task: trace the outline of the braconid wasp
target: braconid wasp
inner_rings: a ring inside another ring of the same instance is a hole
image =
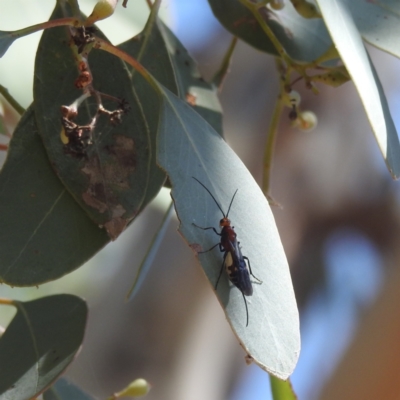
[[[228,217],[234,199],[238,190],[235,191],[230,202],[226,215],[208,188],[201,182],[197,178],[193,177],[210,195],[221,212],[223,216],[219,223],[221,230],[219,233],[214,227],[201,227],[193,223],[194,226],[203,230],[207,230],[212,229],[220,238],[220,242],[216,244],[206,251],[198,252],[201,253],[205,253],[210,251],[219,245],[219,250],[224,253],[223,260],[219,275],[215,285],[215,290],[216,290],[224,268],[224,265],[229,279],[241,292],[245,303],[246,311],[246,328],[248,325],[248,308],[245,296],[252,296],[253,292],[252,284],[250,279],[250,275],[254,277],[259,283],[262,283],[252,272],[248,257],[242,255],[236,233]]]

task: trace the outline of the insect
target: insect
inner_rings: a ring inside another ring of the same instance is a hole
[[[254,277],[260,284],[263,282],[252,274],[249,258],[242,255],[240,244],[237,240],[237,235],[228,217],[234,199],[238,190],[235,191],[230,202],[226,215],[213,195],[207,187],[195,177],[191,177],[194,179],[208,192],[221,212],[223,216],[219,223],[221,230],[219,233],[214,227],[201,227],[193,223],[194,226],[203,230],[207,230],[212,229],[220,238],[220,242],[214,245],[208,250],[199,253],[205,253],[210,251],[219,245],[219,250],[224,253],[223,260],[219,275],[215,287],[216,290],[224,268],[224,265],[229,279],[241,292],[245,303],[246,311],[246,328],[248,325],[248,308],[245,296],[252,296],[253,292],[252,284],[250,279],[250,275]]]

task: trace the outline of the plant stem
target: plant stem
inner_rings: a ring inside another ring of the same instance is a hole
[[[165,236],[166,231],[168,227],[174,211],[173,202],[171,199],[171,201],[158,230],[154,236],[147,250],[147,252],[143,259],[139,268],[133,284],[126,297],[127,300],[131,300],[138,292],[149,270],[152,265],[156,255],[161,243]]]
[[[15,97],[11,96],[8,90],[8,89],[1,85],[0,86],[0,93],[15,110],[20,115],[24,114],[25,110],[14,98]]]
[[[280,93],[276,102],[272,117],[271,123],[270,123],[267,135],[267,141],[264,156],[263,179],[263,184],[262,189],[265,195],[269,196],[271,178],[271,174],[273,158],[278,127],[284,104],[283,103],[282,94],[283,86],[281,82]]]
[[[239,39],[235,36],[234,36],[226,53],[224,56],[223,60],[219,69],[214,76],[212,80],[213,83],[220,89],[227,73],[228,72],[232,56],[238,40]]]
[[[262,16],[259,11],[260,4],[250,2],[249,0],[239,0],[241,4],[242,4],[250,10],[272,43],[275,47],[278,53],[286,63],[290,65],[294,63],[293,61],[279,41],[271,29]]]
[[[67,17],[69,18],[64,18],[53,20],[48,21],[18,30],[14,31],[8,33],[11,37],[18,38],[22,37],[41,30],[61,26],[74,26],[76,27],[81,25],[81,21],[74,17]]]
[[[269,374],[271,389],[273,400],[297,400],[297,397],[293,390],[292,386],[291,385],[290,379],[289,379],[285,381],[279,379]]]
[[[137,60],[139,63],[147,49],[147,44],[149,41],[151,37],[151,32],[154,32],[153,31],[158,19],[158,12],[161,4],[161,0],[159,0],[152,4],[150,2],[149,6],[151,11],[148,19],[145,26],[144,31],[142,31],[143,39],[143,41],[139,52],[136,57]],[[133,79],[134,74],[133,70],[131,79]]]
[[[110,53],[114,55],[127,63],[133,67],[137,72],[141,74],[144,79],[155,89],[157,93],[161,93],[161,90],[156,80],[137,60],[118,48],[100,38],[96,37],[96,43],[95,48],[101,49]]]

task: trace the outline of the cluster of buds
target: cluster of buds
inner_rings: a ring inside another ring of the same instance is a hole
[[[78,77],[75,81],[75,87],[79,89],[83,89],[89,85],[90,84],[91,84],[93,79],[88,67],[87,63],[83,61],[81,61],[78,66],[80,73]]]
[[[87,125],[78,125],[71,120],[76,117],[77,111],[75,107],[61,106],[62,120],[61,118],[62,126],[61,139],[64,145],[64,150],[66,154],[70,154],[79,158],[87,157],[86,150],[92,143],[92,131],[94,126],[93,124]]]
[[[119,107],[115,110],[114,111],[110,111],[106,109],[101,105],[99,108],[99,112],[108,116],[109,116],[110,122],[111,124],[115,126],[122,122],[122,116],[127,113],[130,109],[129,103],[124,99],[120,99],[122,100],[118,100]]]
[[[313,130],[316,126],[318,121],[316,115],[311,111],[300,111],[301,96],[296,90],[290,90],[284,93],[284,97],[283,98],[285,105],[291,109],[289,113],[289,118],[294,126],[301,130],[305,131],[309,131]]]
[[[99,113],[100,114],[108,115],[110,123],[114,126],[121,123],[123,115],[127,113],[130,109],[129,103],[124,99],[117,99],[119,107],[113,111],[106,110],[100,103],[97,112],[89,125],[79,125],[73,121],[78,114],[76,102],[69,106],[61,105],[61,112],[62,116],[61,121],[62,124],[61,139],[64,145],[64,152],[79,158],[87,158],[87,151],[93,142],[93,133]],[[88,97],[87,96],[83,96],[80,100]]]
[[[77,47],[78,50],[78,54],[81,54],[87,45],[95,42],[95,38],[93,34],[97,30],[93,27],[86,27],[82,26],[82,27],[77,28],[73,36],[72,37],[74,43]]]
[[[94,131],[100,115],[106,115],[111,125],[118,125],[122,120],[122,116],[130,110],[129,104],[125,99],[121,99],[98,91],[93,87],[93,78],[88,61],[88,56],[96,40],[94,34],[95,28],[86,26],[91,24],[90,18],[97,20],[111,15],[118,1],[100,0],[96,5],[91,16],[86,22],[90,22],[84,25],[75,29],[72,35],[72,42],[76,47],[79,75],[73,84],[76,88],[82,90],[83,94],[78,98],[69,106],[61,105],[61,121],[62,125],[61,136],[62,143],[64,144],[64,152],[78,158],[88,158],[88,150],[93,143],[94,137]],[[78,108],[85,100],[92,96],[96,99],[97,109],[94,116],[88,125],[80,125],[75,122],[78,112]],[[102,103],[102,97],[107,98],[118,104],[118,109],[111,111],[106,109]]]

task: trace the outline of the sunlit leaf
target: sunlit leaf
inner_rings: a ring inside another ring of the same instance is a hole
[[[218,96],[217,89],[214,85],[207,82],[203,79],[198,69],[197,64],[179,40],[169,28],[160,21],[160,29],[167,46],[177,80],[180,98],[192,106],[194,110],[200,114],[221,136],[223,136],[222,117],[222,110]]]
[[[87,307],[85,302],[76,296],[68,295],[55,295],[24,303],[15,301],[14,303],[17,307],[17,313],[0,339],[0,398],[5,400],[12,399],[30,399],[37,396],[59,376],[74,359],[82,344],[87,315]]]
[[[374,67],[367,53],[358,30],[353,20],[351,13],[341,0],[316,0],[338,51],[355,85],[360,97],[380,149],[390,172],[394,178],[400,177],[400,145],[398,137],[389,109],[383,89]]]
[[[154,77],[173,92],[177,93],[177,86],[174,73],[167,49],[158,27],[156,16],[147,19],[149,20],[141,33],[118,46],[122,50],[136,59],[151,72]],[[149,186],[144,205],[157,194],[166,178],[165,172],[160,169],[156,163],[156,143],[158,120],[158,115],[160,108],[160,99],[158,95],[154,90],[150,88],[148,82],[130,66],[126,65],[131,74],[131,85],[136,94],[136,96],[140,101],[142,111],[150,137],[151,143],[151,156],[149,182]]]
[[[354,0],[345,0],[345,3],[351,12],[355,23],[357,27],[364,39],[376,47],[394,55],[400,58],[400,36],[398,32],[400,24],[400,2],[397,0],[382,0],[376,1]]]
[[[292,373],[299,355],[300,345],[298,313],[288,266],[272,213],[265,197],[255,181],[237,156],[211,126],[187,105],[165,89],[164,109],[161,117],[158,147],[158,161],[166,171],[172,183],[172,195],[180,224],[179,231],[193,249],[208,249],[218,242],[220,238],[211,231],[204,231],[194,227],[193,223],[205,227],[213,226],[217,227],[222,215],[208,193],[191,177],[196,177],[210,189],[225,211],[234,192],[239,189],[229,215],[237,233],[244,255],[249,257],[254,275],[263,280],[262,284],[253,284],[254,292],[253,296],[247,298],[249,311],[249,324],[246,328],[246,311],[241,292],[230,284],[225,273],[219,284],[217,295],[232,328],[246,352],[259,366],[276,376],[285,379]],[[222,265],[222,255],[217,249],[197,256],[212,286],[214,287]]]

